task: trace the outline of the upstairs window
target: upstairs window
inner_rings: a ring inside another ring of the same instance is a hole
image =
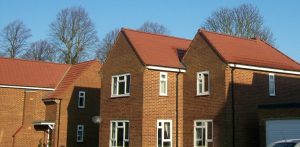
[[[165,72],[160,72],[160,90],[159,95],[163,96],[167,96],[167,84],[168,74]]]
[[[112,97],[125,96],[129,96],[130,94],[130,74],[121,74],[123,75],[118,75],[112,76],[112,86],[111,84],[112,90]]]
[[[195,120],[194,123],[194,147],[206,147],[210,146],[208,144],[213,142],[213,121],[211,120]]]
[[[79,91],[78,96],[78,108],[85,108],[85,91]]]
[[[111,121],[110,143],[110,147],[129,147],[129,121],[127,120],[123,121]]]
[[[275,96],[276,95],[275,90],[275,75],[273,73],[269,73],[269,95],[271,96]]]
[[[210,86],[209,71],[206,71],[202,72],[198,72],[197,75],[197,95],[209,95],[210,93]]]
[[[83,142],[84,130],[84,125],[77,125],[77,142]]]

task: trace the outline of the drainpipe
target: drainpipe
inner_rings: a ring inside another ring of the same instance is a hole
[[[178,127],[179,129],[178,124],[178,96],[179,98],[178,93],[178,88],[179,90],[178,86],[179,88],[178,79],[180,73],[180,69],[177,70],[179,70],[176,74],[176,147],[180,146],[178,144]]]
[[[58,116],[57,129],[57,139],[56,137],[57,141],[57,147],[59,147],[59,136],[60,132],[59,134],[60,128],[60,122],[61,108],[61,103],[62,99],[59,99],[59,112]]]
[[[231,106],[232,110],[232,141],[233,147],[235,147],[236,144],[235,139],[236,134],[235,133],[235,105],[234,90],[234,76],[235,64],[231,69],[231,98],[232,102]]]
[[[26,104],[25,106],[26,96],[26,91],[24,88],[23,102],[23,108],[22,117],[22,121],[21,125],[15,132],[12,136],[12,147],[14,147],[15,143],[15,137],[22,128],[23,128],[25,116],[24,117],[25,113],[25,108]]]

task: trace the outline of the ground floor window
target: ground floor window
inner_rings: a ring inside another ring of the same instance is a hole
[[[211,120],[195,120],[194,123],[194,147],[208,147],[208,144],[213,142],[213,121]]]
[[[129,121],[125,120],[121,120],[123,121],[111,121],[110,142],[110,147],[129,147]]]
[[[172,120],[158,120],[157,123],[157,147],[172,147]]]

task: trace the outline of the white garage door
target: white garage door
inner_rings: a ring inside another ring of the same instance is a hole
[[[294,120],[270,120],[266,121],[266,141],[267,145],[268,145],[273,142],[281,140],[290,139],[300,139],[300,119],[296,119]]]

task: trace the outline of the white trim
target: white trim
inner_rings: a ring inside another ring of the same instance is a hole
[[[86,96],[85,95],[85,91],[79,91],[78,94],[78,108],[85,108],[85,100]],[[80,99],[82,99],[83,103],[83,105],[80,105]],[[82,95],[81,96],[81,94],[82,94]]]
[[[170,142],[171,146],[170,147],[174,146],[173,145],[172,130],[173,129],[172,126],[173,128],[172,124],[172,120],[159,120],[161,119],[157,120],[157,132],[156,130],[157,135],[156,133],[157,138],[156,142],[157,146],[158,147],[158,129],[162,129],[162,136],[161,134],[162,140],[162,147],[164,147],[163,143],[166,142]],[[163,127],[165,122],[166,124],[167,122],[170,123],[170,139],[164,139],[164,127]],[[160,125],[159,127],[159,123],[162,123],[161,127]]]
[[[275,74],[273,73],[269,73],[269,96],[276,96],[276,89],[275,78]],[[271,87],[275,88],[274,89],[274,91],[271,91]]]
[[[200,146],[203,147],[207,147],[209,142],[213,142],[213,120],[205,120],[197,119],[199,120],[194,120],[194,138],[193,143],[194,141],[194,147],[200,147],[196,145],[196,139],[197,141],[196,134],[196,129],[199,128],[204,128],[205,130],[205,137],[204,142],[205,140],[205,146]],[[211,131],[210,133],[212,133],[211,139],[208,138],[208,131],[209,131],[211,130],[208,130],[208,124],[210,121],[212,126]],[[197,126],[196,124],[197,122],[200,122],[205,123],[201,126]]]
[[[146,66],[147,69],[158,70],[165,71],[178,72],[182,72],[183,73],[187,71],[185,69],[173,68],[168,67],[154,66]]]
[[[56,89],[52,88],[48,88],[34,87],[21,86],[17,86],[5,85],[0,85],[0,88],[8,88],[23,89],[38,90],[55,91],[54,90]]]
[[[300,71],[282,70],[284,69],[267,68],[265,67],[251,66],[249,65],[235,64],[230,63],[229,65],[228,63],[229,67],[232,67],[244,69],[256,70],[260,71],[273,72],[280,73],[289,74],[300,75]]]
[[[132,80],[131,77],[131,75],[132,74],[129,73],[125,74],[113,75],[111,79],[111,97],[123,97],[130,96],[130,85]],[[119,90],[119,77],[122,77],[120,76],[124,76],[124,81],[125,85],[124,86],[124,90],[125,94],[118,94]],[[114,78],[117,78],[117,83],[116,92],[118,93],[114,94],[113,92],[114,88],[113,90],[114,86]],[[127,76],[129,75],[130,82],[129,85],[129,92],[127,93],[126,94],[127,86]]]
[[[167,96],[168,94],[168,73],[166,72],[160,72],[159,85],[159,95],[162,96]],[[161,85],[162,87],[161,82],[164,81],[165,81],[165,85],[166,91],[164,94],[161,90]],[[165,79],[162,79],[162,75],[165,75]]]
[[[196,84],[197,84],[196,86],[197,90],[196,88],[197,94],[196,92],[197,96],[210,95],[210,75],[209,71],[203,71],[201,72],[197,72],[196,81],[197,79]],[[206,92],[205,89],[205,79],[203,75],[202,77],[202,75],[206,74],[208,75],[208,82],[207,80],[208,85],[206,86],[208,86],[208,90]],[[199,80],[200,78],[204,78],[202,80],[202,92],[200,93],[199,89],[198,85],[199,87]],[[199,77],[199,76],[201,73],[201,77]]]
[[[124,132],[123,130],[123,147],[125,146],[125,142],[128,142],[128,144],[130,140],[129,138],[130,138],[129,134],[130,136],[129,130],[130,132],[130,126],[129,122],[130,124],[129,120],[111,120],[110,123],[110,130],[109,145],[111,147],[115,147],[117,146],[113,146],[112,143],[112,131],[114,131],[115,135],[115,140],[117,144],[118,127],[119,128],[123,128]],[[128,128],[127,133],[128,131],[128,136],[127,136],[128,138],[125,138],[126,134],[125,135],[126,131],[126,123],[128,123]],[[114,121],[115,125],[115,130],[112,130],[112,125]],[[124,125],[122,126],[118,126],[118,122],[119,124],[120,122]]]
[[[84,138],[84,125],[77,125],[77,133],[76,138],[77,142],[83,142]],[[82,138],[80,140],[78,139],[79,133],[80,130],[82,133]]]

